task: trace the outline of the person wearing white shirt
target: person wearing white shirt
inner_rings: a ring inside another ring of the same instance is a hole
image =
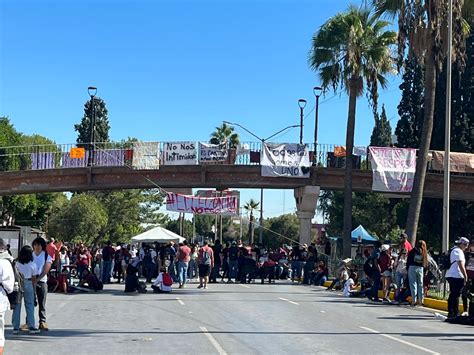
[[[172,287],[170,286],[165,285],[163,282],[163,275],[165,274],[166,270],[167,269],[162,269],[158,276],[152,285],[152,290],[153,288],[154,292],[161,293],[168,293],[172,291]]]
[[[36,284],[36,275],[40,274],[37,269],[36,265],[33,261],[33,249],[27,245],[21,248],[16,265],[18,272],[23,276],[24,284],[23,292],[19,302],[14,309],[12,318],[13,334],[19,333],[20,327],[20,322],[22,299],[23,297],[26,311],[26,319],[30,334],[35,334],[40,331],[35,327],[34,306],[35,295],[34,288]]]
[[[455,242],[456,246],[452,250],[450,254],[450,261],[451,265],[449,269],[446,273],[446,278],[449,284],[450,290],[448,301],[448,318],[456,318],[459,314],[459,298],[464,285],[468,281],[467,272],[465,266],[465,257],[464,252],[469,245],[469,239],[463,237],[456,241]]]
[[[11,262],[12,258],[8,252],[5,248],[5,244],[2,238],[0,240],[0,306],[0,355],[2,355],[5,343],[4,331],[5,319],[5,313],[9,308],[10,304],[8,299],[7,294],[12,292],[14,287],[14,281],[15,279]]]
[[[52,263],[52,259],[46,252],[46,241],[42,237],[38,237],[32,241],[33,251],[33,260],[37,267],[38,274],[36,286],[36,293],[38,301],[39,315],[39,329],[47,332],[48,328],[46,321],[46,302],[48,290],[47,284],[48,274],[51,268]]]
[[[343,296],[346,297],[350,297],[352,291],[356,289],[356,284],[357,276],[355,273],[351,273],[351,274],[348,280],[345,282],[343,292]]]

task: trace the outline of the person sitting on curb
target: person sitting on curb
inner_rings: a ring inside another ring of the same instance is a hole
[[[335,290],[340,290],[348,279],[349,279],[349,264],[352,260],[349,258],[342,260],[342,265],[336,270],[336,274],[340,276],[334,280],[333,281],[331,285],[326,289],[331,291],[334,287]]]
[[[353,272],[351,272],[351,273],[348,280],[345,282],[343,292],[343,296],[346,297],[350,297],[352,293],[352,292],[356,291],[357,278],[357,274]]]
[[[316,270],[312,272],[312,284],[318,286],[323,286],[324,284],[327,280],[328,276],[328,270],[324,262],[320,261],[318,265]]]

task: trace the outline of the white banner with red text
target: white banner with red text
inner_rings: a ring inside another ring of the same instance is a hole
[[[371,166],[372,164],[373,178],[372,190],[384,192],[411,192],[413,187],[413,183],[416,167],[416,149],[404,148],[378,147],[369,147]]]
[[[214,197],[197,197],[190,195],[183,195],[169,192],[167,193],[166,208],[168,211],[172,211],[197,214],[208,214],[233,215],[239,214],[238,199],[236,196]]]

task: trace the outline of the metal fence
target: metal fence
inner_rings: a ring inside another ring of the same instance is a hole
[[[33,145],[0,147],[0,171],[12,171],[73,168],[92,166],[128,166],[132,165],[133,147],[133,142],[106,142],[106,143],[61,144]],[[260,156],[262,148],[262,142],[242,142],[237,149],[227,149],[227,157],[224,161],[212,162],[203,162],[200,164],[224,164],[247,165],[260,165]],[[320,167],[345,168],[345,158],[335,155],[336,144],[317,144],[315,150],[315,144],[306,144],[311,164]],[[359,170],[371,170],[367,147],[356,147],[360,155],[353,155],[353,168]],[[85,151],[83,158],[72,157],[72,148],[83,147]],[[166,144],[175,142],[159,142],[160,164],[164,165],[163,156]],[[427,171],[434,173],[442,174],[444,171],[433,170],[430,163]],[[196,148],[196,164],[200,163],[200,151]],[[473,173],[451,173],[455,175],[462,175],[473,176]],[[199,142],[194,142],[197,148]]]

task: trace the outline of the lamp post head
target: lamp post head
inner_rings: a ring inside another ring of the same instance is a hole
[[[304,108],[306,105],[307,101],[304,99],[299,99],[298,102],[298,104],[300,108]]]
[[[313,88],[313,92],[315,96],[319,96],[322,90],[322,87],[316,86]]]
[[[89,86],[88,89],[88,94],[92,97],[96,96],[97,90],[97,88],[92,86]]]

